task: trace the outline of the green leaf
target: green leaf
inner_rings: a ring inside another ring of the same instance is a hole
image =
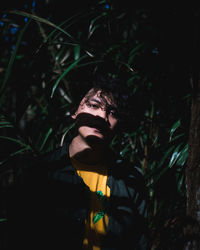
[[[23,11],[16,10],[13,10],[9,11],[9,13],[14,14],[20,15],[34,20],[48,25],[60,31],[66,35],[70,38],[73,39],[73,37],[67,32],[63,29],[51,22],[45,19],[46,18],[39,17],[33,14],[28,13]]]
[[[175,149],[172,155],[169,163],[169,167],[172,167],[178,159],[181,152],[179,150],[182,145],[183,144],[179,144]]]
[[[179,176],[178,180],[177,181],[177,188],[180,194],[182,194],[182,190],[184,183],[185,177],[183,173],[182,172]]]
[[[75,122],[74,122],[68,127],[67,127],[63,134],[61,139],[61,143],[60,143],[62,147],[65,137],[71,129],[75,126]]]
[[[7,222],[7,218],[0,218],[0,223],[3,222]]]
[[[77,60],[72,63],[63,73],[57,80],[52,89],[51,98],[52,98],[57,87],[61,80],[66,76],[68,72],[74,68],[81,60],[87,57],[87,55],[85,55],[83,56]]]
[[[98,24],[94,25],[96,21],[100,19],[105,16],[106,16],[106,14],[104,11],[102,14],[98,16],[91,20],[91,22],[89,26],[88,38],[91,37],[91,36],[98,27],[100,27],[100,25]]]
[[[88,13],[84,13],[82,10],[81,12],[77,13],[74,15],[70,17],[66,20],[62,22],[62,23],[58,25],[60,28],[64,26],[65,24],[65,29],[70,27],[71,26],[76,22],[77,22],[77,20],[79,21],[86,16],[88,16]],[[56,32],[56,30],[54,30],[48,35],[46,40],[48,41],[49,39],[53,37],[53,36]],[[59,43],[71,45],[77,45],[77,42],[72,43],[64,42],[59,42]],[[54,39],[56,39],[57,38],[59,34],[55,35]],[[67,23],[67,27],[66,25]]]
[[[160,166],[158,167],[162,167],[164,163],[168,158],[173,150],[174,150],[175,146],[176,145],[173,145],[166,151],[165,152],[158,165]]]
[[[74,47],[74,59],[77,60],[80,58],[80,46],[78,45]]]
[[[141,48],[143,45],[144,44],[140,44],[138,45],[134,48],[131,50],[129,57],[128,63],[131,64],[134,60],[134,59],[138,52]]]
[[[29,146],[31,145],[28,145],[17,139],[10,137],[4,136],[0,136],[0,139],[3,139],[11,141],[21,145],[22,146],[27,148],[28,149],[32,148]]]
[[[179,119],[178,121],[174,123],[170,131],[170,140],[169,138],[170,142],[174,133],[180,125],[181,123]]]
[[[24,26],[24,28],[20,31],[15,47],[14,51],[13,51],[9,61],[8,66],[5,73],[5,77],[4,77],[0,91],[0,93],[3,92],[5,86],[8,80],[11,73],[11,70],[15,60],[19,46],[20,46],[23,35],[28,26],[30,22],[30,19]]]
[[[128,143],[123,150],[121,150],[120,154],[123,158],[124,156],[130,149],[131,145]]]
[[[185,164],[188,157],[188,144],[186,144],[182,150],[181,149],[180,154],[177,160],[177,165],[183,166]]]
[[[13,125],[9,124],[7,125],[0,126],[0,128],[13,128]]]
[[[52,132],[53,130],[51,127],[46,134],[41,146],[40,147],[40,151],[42,151],[46,143],[48,138]]]

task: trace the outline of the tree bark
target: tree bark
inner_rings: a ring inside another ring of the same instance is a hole
[[[186,193],[187,199],[186,210],[188,221],[187,219],[187,224],[185,228],[185,233],[186,239],[185,250],[200,250],[200,82],[199,78],[195,83],[192,79],[193,90],[195,89],[194,95],[192,96],[191,111],[191,119],[189,135],[189,152],[187,165],[186,172]]]

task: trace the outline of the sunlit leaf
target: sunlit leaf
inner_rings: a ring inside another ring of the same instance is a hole
[[[177,161],[181,153],[180,151],[180,147],[183,145],[179,144],[175,149],[172,155],[169,163],[169,167],[172,167]]]
[[[91,22],[89,26],[88,38],[91,37],[91,36],[98,27],[100,27],[100,25],[98,24],[95,25],[96,21],[100,19],[106,15],[106,13],[104,12],[99,16],[98,16],[91,20]]]
[[[67,32],[63,29],[57,25],[56,25],[53,23],[44,18],[37,16],[33,14],[22,11],[16,10],[13,10],[9,11],[9,13],[14,14],[20,15],[34,20],[48,25],[60,31],[66,35],[70,38],[73,39],[73,37]]]
[[[181,149],[180,154],[177,160],[177,165],[179,165],[183,166],[185,164],[188,157],[188,144],[186,144],[182,150]]]
[[[180,123],[181,125],[180,120],[178,120],[178,121],[174,123],[170,131],[170,140],[171,140],[174,133],[177,129],[179,126],[180,128]]]
[[[51,127],[46,134],[40,147],[40,151],[42,151],[47,141],[47,140],[52,132],[53,132],[53,130]]]
[[[74,47],[74,59],[77,60],[80,58],[80,46],[78,45]]]
[[[75,67],[76,67],[77,64],[82,60],[88,56],[86,55],[83,56],[79,58],[79,59],[75,61],[69,66],[67,68],[57,80],[54,85],[52,89],[51,95],[51,99],[52,98],[56,89],[60,82],[67,74],[67,73]]]

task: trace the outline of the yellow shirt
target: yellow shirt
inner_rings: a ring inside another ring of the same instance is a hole
[[[78,174],[83,180],[85,184],[89,187],[92,192],[91,196],[90,213],[89,218],[87,218],[86,222],[85,235],[83,243],[84,249],[91,250],[100,250],[101,239],[106,233],[106,229],[108,225],[108,215],[105,213],[103,217],[95,223],[93,221],[94,216],[103,209],[102,203],[97,195],[97,191],[101,191],[107,199],[110,197],[110,189],[107,185],[107,168],[102,165],[86,165],[81,163],[77,161],[73,158],[71,158],[72,165],[74,166]]]

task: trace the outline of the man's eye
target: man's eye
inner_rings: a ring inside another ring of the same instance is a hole
[[[110,110],[110,112],[109,112],[111,116],[116,117],[117,117],[117,112],[114,110]]]
[[[98,104],[88,103],[87,102],[87,106],[94,109],[98,109],[99,107],[99,105]]]

